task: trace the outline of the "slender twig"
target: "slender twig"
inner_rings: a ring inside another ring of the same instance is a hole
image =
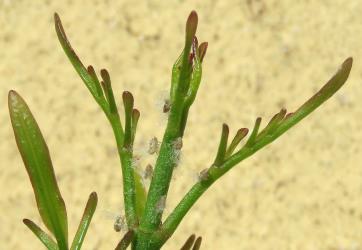
[[[207,178],[196,183],[183,198],[167,218],[163,224],[159,232],[155,237],[154,241],[158,241],[161,246],[173,233],[185,215],[205,191],[218,179],[226,173],[233,167],[239,163],[252,155],[265,146],[271,143],[312,112],[339,90],[348,78],[352,65],[352,58],[348,58],[342,65],[336,74],[312,97],[293,113],[291,115],[287,115],[278,126],[261,137],[257,137],[257,132],[252,133],[247,144],[224,162],[222,166],[218,167],[211,167],[208,172]],[[258,131],[260,124],[260,120],[258,118],[253,131]]]

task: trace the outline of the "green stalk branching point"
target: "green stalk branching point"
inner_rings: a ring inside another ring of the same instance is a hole
[[[158,250],[171,237],[186,214],[208,188],[232,168],[278,138],[325,102],[341,88],[349,76],[353,62],[352,58],[346,59],[337,72],[320,90],[294,112],[287,113],[287,109],[282,109],[272,117],[266,126],[261,130],[261,117],[257,118],[249,137],[242,146],[241,141],[250,133],[247,128],[239,129],[228,146],[229,127],[224,123],[215,159],[211,165],[200,172],[198,180],[165,219],[162,218],[174,168],[177,166],[183,143],[183,138],[190,109],[196,97],[201,82],[202,72],[202,65],[208,46],[207,42],[199,43],[196,34],[198,23],[197,13],[193,10],[186,21],[185,34],[185,43],[181,54],[173,65],[171,79],[170,97],[163,111],[168,114],[167,124],[154,168],[149,164],[144,175],[144,179],[151,178],[148,194],[143,183],[143,179],[134,164],[134,144],[140,113],[134,106],[134,98],[130,92],[126,91],[122,94],[125,116],[123,129],[108,71],[103,68],[100,72],[101,82],[92,66],[85,67],[73,49],[66,35],[58,14],[54,13],[55,30],[63,50],[95,100],[104,112],[111,125],[115,138],[121,164],[123,185],[123,195],[126,221],[129,229],[116,247],[116,250],[124,250],[131,246],[132,250]],[[65,204],[59,190],[47,145],[33,115],[24,100],[14,91],[10,91],[8,96],[10,116],[17,144],[32,185],[40,215],[51,236],[30,220],[24,218],[24,223],[49,250],[68,250],[68,222]],[[98,196],[95,192],[90,195],[76,234],[72,242],[70,250],[80,250],[97,205]],[[192,234],[181,249],[186,250],[199,250],[202,239]],[[152,149],[149,153],[154,153],[158,150]]]

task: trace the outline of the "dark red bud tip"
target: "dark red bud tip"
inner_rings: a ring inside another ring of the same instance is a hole
[[[123,101],[124,104],[126,109],[131,108],[133,108],[134,103],[134,99],[132,93],[128,91],[124,91],[122,95]]]
[[[198,17],[196,11],[192,11],[189,16],[186,23],[186,43],[191,43],[196,33],[198,22]]]
[[[104,82],[109,83],[110,83],[110,76],[107,70],[105,69],[101,69],[100,74],[101,72],[101,76],[104,81]]]
[[[199,51],[199,57],[201,62],[202,62],[205,55],[207,51],[208,46],[208,42],[204,42],[202,43],[201,43],[198,49]]]

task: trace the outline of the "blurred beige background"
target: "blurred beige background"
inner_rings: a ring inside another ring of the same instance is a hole
[[[20,221],[25,217],[40,222],[30,184],[14,141],[7,110],[7,91],[16,89],[27,101],[39,123],[48,143],[62,193],[67,205],[72,239],[89,193],[97,190],[100,199],[98,208],[84,245],[84,249],[113,249],[121,236],[113,230],[113,219],[122,209],[120,166],[111,129],[104,116],[71,66],[57,41],[53,25],[53,12],[58,11],[73,45],[85,64],[93,64],[97,70],[109,68],[118,102],[123,90],[129,90],[134,94],[141,116],[137,138],[137,150],[142,154],[152,136],[161,137],[166,121],[161,112],[161,103],[169,88],[171,66],[181,51],[184,37],[184,24],[188,14],[194,8],[199,14],[198,36],[200,41],[209,41],[209,47],[204,64],[204,75],[197,99],[191,111],[184,141],[184,148],[181,166],[176,170],[166,209],[170,211],[194,182],[198,171],[209,165],[215,156],[222,122],[228,122],[234,134],[239,127],[251,127],[257,115],[268,119],[283,106],[292,112],[331,77],[346,57],[353,56],[355,60],[351,75],[346,85],[325,105],[274,143],[241,164],[214,185],[194,207],[164,249],[178,249],[191,233],[204,236],[203,249],[277,250],[290,249],[362,250],[362,244],[362,118],[362,62],[362,0],[309,1],[275,0],[236,0],[184,1],[180,0],[118,1],[52,1],[0,0],[0,159],[0,249],[43,249],[42,245]],[[144,156],[143,163],[154,161],[152,157]]]

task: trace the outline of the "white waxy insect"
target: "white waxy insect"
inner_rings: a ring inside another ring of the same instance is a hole
[[[205,169],[204,169],[200,172],[198,176],[198,180],[201,182],[202,181],[206,181],[208,179],[209,175],[208,171],[210,170],[207,168]]]
[[[179,137],[175,139],[173,143],[173,148],[176,150],[181,150],[183,145],[183,142],[182,137]]]
[[[126,229],[126,225],[124,217],[123,217],[119,215],[116,218],[115,223],[114,221],[114,226],[113,226],[115,231],[118,232],[122,231],[122,230]]]
[[[166,195],[163,195],[156,204],[156,211],[160,213],[163,212],[166,207]]]
[[[144,173],[144,177],[145,179],[149,179],[152,178],[153,172],[153,168],[151,164],[148,164],[145,169]]]
[[[152,155],[153,154],[158,152],[159,147],[159,143],[157,138],[155,137],[154,137],[150,140],[149,144],[148,153]]]
[[[164,102],[163,109],[163,113],[168,113],[169,112],[171,108],[171,104],[169,99],[165,99]]]
[[[127,231],[127,227],[125,219],[126,218],[122,216],[117,213],[107,209],[108,210],[102,210],[101,213],[102,218],[113,221],[113,227],[116,232],[125,231]]]

